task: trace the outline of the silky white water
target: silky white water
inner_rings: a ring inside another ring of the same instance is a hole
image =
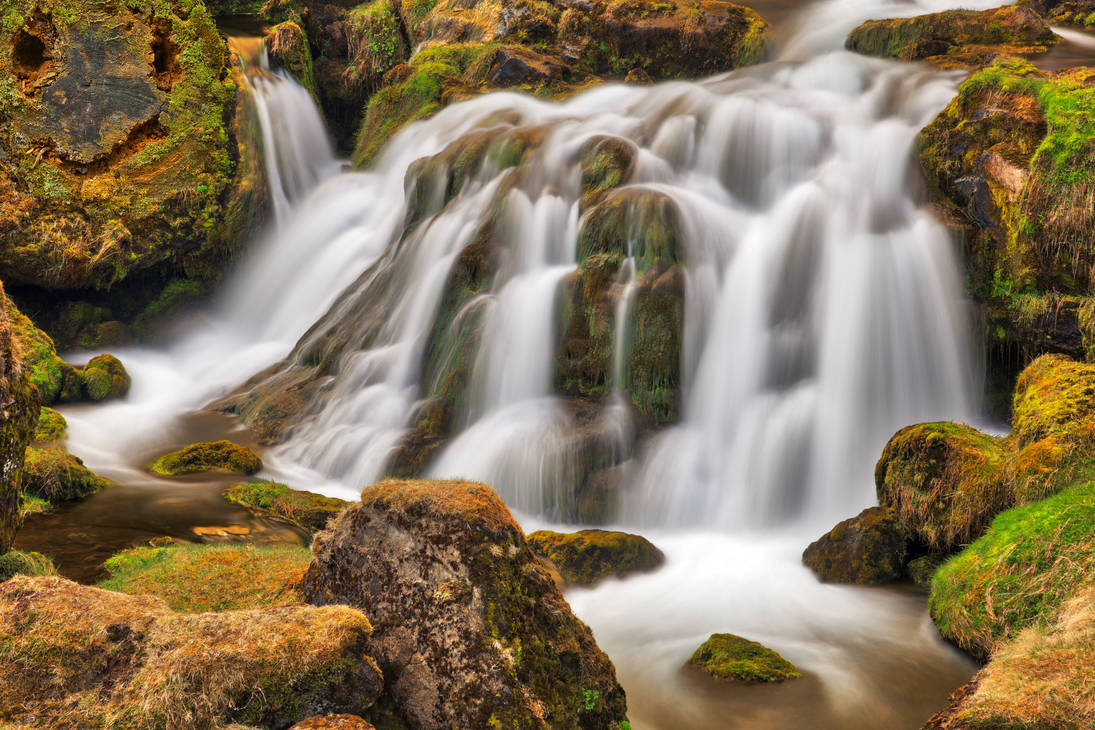
[[[494,486],[530,529],[575,515],[572,489],[588,467],[574,450],[573,423],[552,385],[557,289],[576,266],[580,180],[578,152],[587,140],[603,134],[623,138],[639,150],[632,184],[669,195],[682,213],[686,274],[681,421],[642,441],[622,400],[609,398],[596,417],[603,444],[625,475],[617,522],[649,536],[668,553],[668,566],[653,574],[568,594],[615,662],[630,696],[634,727],[728,727],[716,717],[732,708],[741,727],[802,727],[804,706],[814,727],[918,727],[917,691],[944,693],[970,669],[936,639],[919,598],[880,590],[822,586],[799,563],[802,547],[827,528],[875,501],[871,467],[889,436],[902,425],[930,419],[970,419],[975,405],[967,315],[949,236],[923,208],[913,149],[915,134],[952,98],[958,77],[919,66],[870,59],[839,50],[848,31],[866,18],[910,14],[914,6],[831,1],[805,7],[775,62],[700,82],[599,88],[558,105],[510,93],[494,93],[447,109],[397,135],[369,172],[342,172],[308,95],[288,79],[264,73],[252,77],[274,213],[270,230],[256,241],[205,320],[170,348],[118,351],[134,379],[128,400],[70,414],[69,447],[97,471],[118,481],[140,472],[131,455],[182,444],[178,420],[289,355],[300,339],[337,325],[363,347],[345,348],[329,381],[282,445],[265,451],[266,476],[346,498],[381,476],[419,401],[422,357],[451,265],[475,237],[509,170],[489,159],[447,206],[427,199],[422,224],[408,230],[407,169],[471,132],[503,125],[511,132],[543,128],[547,137],[522,160],[522,183],[505,194],[501,222],[508,252],[490,287],[458,314],[479,321],[478,345],[459,432],[426,467],[430,476],[478,478]],[[745,634],[779,650],[806,671],[805,689],[761,689],[745,698],[707,698],[678,669],[693,649],[714,630]],[[615,315],[616,348],[625,347],[632,262]],[[611,371],[616,390],[624,369],[618,357]]]

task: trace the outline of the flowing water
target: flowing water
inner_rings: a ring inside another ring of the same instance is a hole
[[[266,474],[296,486],[350,498],[381,475],[420,401],[423,354],[451,267],[494,205],[506,255],[492,283],[456,315],[478,325],[467,399],[457,418],[460,431],[426,467],[431,476],[478,478],[493,485],[530,529],[574,519],[573,487],[589,468],[574,440],[574,414],[552,387],[558,291],[575,269],[581,227],[579,150],[590,138],[615,136],[638,151],[632,187],[669,198],[681,213],[685,276],[681,419],[653,434],[636,423],[622,396],[628,319],[634,311],[635,261],[623,266],[614,316],[611,395],[593,417],[600,446],[625,477],[619,491],[618,523],[648,535],[669,557],[657,573],[569,593],[572,604],[616,663],[637,728],[917,728],[972,671],[972,665],[937,639],[918,593],[820,585],[800,563],[801,549],[830,525],[875,502],[871,467],[889,436],[902,425],[930,419],[972,419],[977,403],[967,309],[949,235],[927,211],[913,151],[915,135],[952,97],[960,75],[868,58],[840,50],[848,30],[867,18],[943,10],[939,4],[881,4],[832,0],[780,13],[779,47],[770,63],[698,82],[602,87],[559,104],[496,92],[446,109],[396,136],[370,171],[347,173],[328,145],[310,97],[288,78],[259,71],[251,75],[276,220],[225,287],[221,303],[186,337],[167,349],[119,351],[134,378],[126,402],[69,410],[71,449],[97,470],[123,484],[150,482],[142,466],[152,455],[192,438],[192,413],[336,328],[353,347],[344,345],[329,378],[283,445],[265,451]],[[715,687],[681,667],[692,650],[715,630],[740,633],[777,649],[804,670],[805,679],[776,687]],[[433,195],[409,196],[405,183],[421,170],[413,163],[482,132],[538,138],[517,171],[490,154],[446,205]],[[149,490],[177,489],[154,479]]]

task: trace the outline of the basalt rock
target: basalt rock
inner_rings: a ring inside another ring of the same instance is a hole
[[[175,614],[158,598],[115,593],[51,577],[17,577],[0,585],[0,675],[0,721],[18,726],[51,727],[216,727],[234,723],[284,729],[303,719],[325,713],[363,713],[380,693],[383,676],[364,651],[371,624],[360,612],[343,606],[324,607],[296,606],[217,613]]]
[[[665,555],[644,537],[623,532],[588,529],[573,533],[561,533],[544,530],[533,532],[526,537],[533,551],[550,561],[567,583],[575,585],[592,585],[607,577],[625,577],[632,574],[653,571],[665,562]]]
[[[342,512],[314,542],[315,559],[300,587],[308,601],[319,604],[345,604],[364,607],[376,621],[368,649],[378,660],[386,678],[386,693],[395,710],[412,727],[527,727],[620,728],[625,720],[625,699],[610,661],[598,648],[588,628],[574,617],[551,577],[530,550],[521,531],[498,496],[485,485],[462,482],[388,481],[364,489],[361,503]]]
[[[803,553],[803,562],[824,582],[870,584],[886,583],[902,578],[907,539],[892,509],[883,507],[873,507],[865,510],[855,517],[841,522],[828,533],[809,545]]]
[[[13,331],[12,312],[0,284],[0,555],[9,549],[22,521],[21,494],[23,466],[28,443],[32,440],[39,419],[40,399],[24,365],[23,352]]]

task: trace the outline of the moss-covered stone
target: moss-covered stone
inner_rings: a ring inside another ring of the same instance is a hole
[[[152,595],[163,599],[172,610],[193,613],[197,612],[263,608],[297,603],[301,600],[295,588],[310,563],[311,554],[308,549],[295,546],[263,547],[251,545],[171,545],[156,547],[141,547],[127,550],[112,557],[105,563],[109,576],[98,585],[106,589],[136,595]]]
[[[286,70],[305,88],[315,96],[316,90],[313,66],[313,61],[306,34],[297,21],[288,20],[274,26],[267,34],[265,40],[271,64]]]
[[[700,646],[688,661],[689,665],[698,667],[713,677],[734,682],[757,683],[780,682],[801,677],[801,673],[789,662],[776,652],[757,643],[732,634],[716,633]]]
[[[129,391],[131,380],[122,363],[115,356],[108,354],[102,354],[93,358],[79,371],[79,375],[83,396],[87,399],[93,401],[99,401],[124,397]]]
[[[246,474],[254,474],[262,469],[262,463],[259,457],[250,449],[227,440],[214,442],[203,442],[190,445],[179,450],[163,455],[150,465],[149,469],[155,473],[166,476],[212,471]]]
[[[823,582],[874,584],[890,582],[902,578],[907,545],[907,539],[894,511],[886,507],[873,507],[865,510],[855,517],[841,522],[828,533],[809,545],[803,553],[803,561]]]
[[[1037,13],[1025,6],[1014,5],[984,11],[952,10],[913,17],[868,21],[852,31],[846,42],[846,48],[860,53],[909,61],[925,59],[943,66],[977,66],[999,53],[1018,55],[1036,55],[1044,53],[1060,40]]]
[[[19,349],[30,380],[36,387],[43,403],[47,405],[62,402],[79,401],[81,394],[78,370],[58,357],[53,341],[46,333],[36,327],[33,322],[19,311],[9,299],[5,299],[6,307],[9,313],[13,340]]]
[[[31,447],[27,449],[23,473],[23,491],[52,503],[82,499],[109,485],[110,481],[98,476],[84,465],[82,460],[56,445],[46,445],[40,448]]]
[[[527,536],[528,543],[534,552],[549,560],[556,568],[566,582],[576,585],[592,585],[607,577],[625,577],[632,574],[653,571],[665,562],[665,555],[644,537],[623,532],[588,529],[573,533],[562,533],[544,530],[533,532]]]
[[[22,522],[23,514],[21,492],[24,461],[28,443],[32,440],[39,416],[40,398],[32,379],[33,372],[24,360],[25,350],[18,337],[16,316],[17,312],[6,297],[0,283],[0,556],[9,549]]]
[[[36,552],[11,551],[0,554],[0,582],[4,582],[17,575],[32,576],[50,576],[58,574],[51,558]]]
[[[226,499],[247,508],[274,515],[291,521],[313,532],[323,529],[336,514],[348,505],[346,501],[306,491],[291,489],[284,484],[262,481],[235,484],[229,487],[223,493]]]
[[[67,421],[60,413],[50,408],[43,407],[40,412],[37,426],[32,439],[37,442],[49,442],[62,440],[65,436],[67,431]]]
[[[322,712],[363,713],[380,693],[383,679],[375,664],[363,651],[371,626],[361,612],[345,607],[286,606],[257,610],[176,614],[162,600],[149,596],[132,596],[80,585],[55,577],[19,577],[0,584],[0,682],[0,723],[49,727],[219,727],[232,724],[282,728]]]
[[[529,549],[520,529],[498,496],[484,485],[463,482],[389,481],[364,489],[361,503],[347,508],[315,539],[315,559],[302,584],[302,591],[309,602],[368,606],[377,623],[369,647],[385,673],[387,692],[397,712],[413,727],[514,727],[621,728],[625,722],[625,700],[608,658],[598,649],[588,628],[573,616],[554,581]]]
[[[1023,629],[1035,625],[1050,625],[1058,618],[1064,602],[1095,579],[1095,555],[1090,548],[1095,542],[1095,484],[1089,483],[1074,487],[1040,502],[1015,508],[999,515],[985,535],[939,569],[933,577],[929,606],[932,616],[942,635],[977,657],[986,658],[1002,642],[1012,639]]]
[[[204,278],[216,276],[250,223],[254,190],[240,163],[241,147],[236,121],[237,85],[229,76],[227,49],[203,3],[193,0],[150,0],[133,8],[123,2],[73,3],[68,0],[5,0],[0,28],[0,148],[0,274],[5,280],[53,289],[106,288],[140,270],[156,278],[168,271],[186,271]]]

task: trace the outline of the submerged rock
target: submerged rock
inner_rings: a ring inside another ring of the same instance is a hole
[[[757,683],[780,682],[801,677],[801,673],[789,662],[776,652],[757,643],[732,634],[716,633],[700,646],[688,661],[689,665],[698,667],[713,677],[734,682]]]
[[[665,555],[644,537],[627,533],[588,529],[573,533],[561,533],[544,530],[533,532],[526,537],[532,550],[552,563],[566,582],[575,585],[591,585],[607,577],[623,577],[636,573],[653,571],[665,562]]]
[[[1028,7],[1016,5],[983,11],[952,10],[913,17],[868,21],[852,31],[845,45],[850,50],[865,54],[909,61],[925,59],[943,66],[979,66],[997,54],[1026,55],[1040,55],[1060,41],[1040,16]]]
[[[247,474],[254,474],[262,469],[262,463],[259,457],[250,449],[227,440],[214,442],[204,442],[193,444],[177,451],[163,455],[150,465],[149,469],[155,473],[166,476],[212,471]]]
[[[330,520],[350,503],[346,501],[306,491],[290,489],[287,485],[270,482],[260,481],[232,485],[225,490],[223,494],[228,501],[265,513],[269,513],[291,521],[313,532],[325,528]]]
[[[381,692],[382,675],[364,651],[371,624],[360,612],[346,607],[289,606],[260,610],[189,614],[173,614],[160,599],[148,596],[129,596],[50,577],[17,577],[0,585],[0,672],[0,721],[40,726],[111,727],[120,716],[135,726],[214,727],[234,722],[280,729],[317,714],[342,712],[361,714]]]
[[[625,698],[610,661],[597,646],[588,627],[574,617],[556,585],[526,544],[523,534],[503,503],[488,486],[465,482],[387,481],[364,489],[361,503],[346,508],[314,542],[315,559],[300,587],[307,600],[319,604],[342,603],[366,608],[377,622],[368,647],[385,672],[387,693],[396,712],[413,727],[527,727],[620,728],[626,719]]]
[[[841,522],[828,533],[809,545],[803,553],[803,562],[824,582],[872,584],[884,583],[900,579],[903,571],[907,540],[893,509],[884,507],[870,507],[855,517]]]

